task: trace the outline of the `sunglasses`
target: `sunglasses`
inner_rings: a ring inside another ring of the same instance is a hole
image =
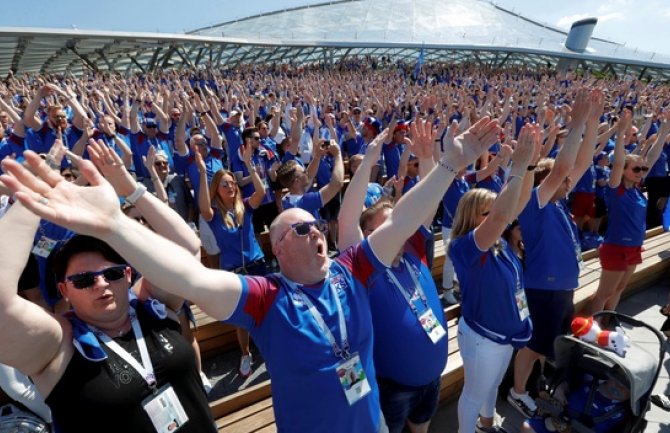
[[[68,276],[64,280],[71,282],[73,287],[76,289],[82,290],[94,285],[97,276],[102,275],[107,282],[109,283],[120,280],[124,277],[127,266],[125,265],[119,265],[115,266],[112,266],[96,272],[85,272]]]
[[[260,138],[262,137],[258,136],[252,136],[251,138],[256,141],[260,141]]]
[[[637,174],[641,172],[647,172],[649,171],[649,167],[645,166],[639,166],[631,168],[632,172]]]
[[[146,128],[152,129],[157,128],[157,125],[145,125]]]
[[[218,184],[222,187],[226,188],[230,187],[234,187],[238,184],[237,183],[236,181],[231,181],[223,180]]]
[[[312,226],[314,226],[318,231],[322,233],[326,233],[328,229],[328,225],[326,221],[321,219],[315,221],[296,223],[292,224],[290,227],[298,236],[302,237],[307,236],[310,232]],[[280,242],[287,235],[290,230],[287,230],[282,236],[279,240]]]
[[[166,167],[168,166],[168,162],[164,161],[156,161],[154,164],[154,166],[159,167]]]

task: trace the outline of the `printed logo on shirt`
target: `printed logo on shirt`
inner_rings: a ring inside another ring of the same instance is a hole
[[[335,275],[331,277],[330,283],[336,290],[338,294],[340,293],[347,288],[347,282],[345,278],[341,275]]]

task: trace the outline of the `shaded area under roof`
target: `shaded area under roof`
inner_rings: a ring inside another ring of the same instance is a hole
[[[468,61],[495,66],[522,64],[533,66],[555,65],[561,59],[572,59],[577,66],[610,73],[658,76],[663,79],[670,79],[670,57],[629,49],[623,45],[592,37],[585,53],[573,53],[563,47],[567,32],[532,20],[483,0],[342,0],[258,15],[195,30],[186,34],[139,33],[19,28],[0,28],[0,74],[6,74],[10,69],[16,72],[71,72],[78,74],[85,70],[148,71],[178,66],[198,67],[209,61],[216,65],[233,66],[246,63],[332,63],[348,56],[374,55],[413,61],[423,47],[426,61],[434,60],[458,62]]]

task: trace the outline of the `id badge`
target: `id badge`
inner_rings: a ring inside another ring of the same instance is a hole
[[[337,375],[350,407],[352,405],[367,395],[371,389],[361,362],[358,353],[354,353],[348,360],[343,361],[336,366]]]
[[[445,330],[430,308],[419,317],[419,321],[423,329],[434,344],[441,340],[446,334]]]
[[[530,314],[527,299],[524,290],[516,290],[515,297],[520,320],[523,321],[528,318]]]
[[[189,419],[182,406],[171,385],[167,384],[159,389],[153,394],[145,399],[141,404],[151,420],[157,433],[169,433],[178,431]]]
[[[32,253],[37,255],[43,258],[48,258],[50,254],[56,246],[58,241],[49,238],[45,236],[41,236],[41,237],[32,250]]]

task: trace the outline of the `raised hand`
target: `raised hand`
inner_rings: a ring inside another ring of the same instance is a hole
[[[24,155],[26,162],[32,173],[26,168],[14,161],[6,159],[1,162],[6,174],[0,176],[0,181],[13,191],[17,199],[27,208],[41,217],[76,232],[98,237],[113,230],[119,219],[125,217],[120,209],[117,195],[110,183],[106,181],[90,161],[82,160],[77,163],[81,173],[91,186],[87,187],[78,186],[66,181],[33,151],[25,151]]]
[[[516,146],[512,154],[512,158],[513,166],[525,170],[532,160],[539,154],[541,146],[540,131],[540,127],[535,124],[525,124],[520,132]]]
[[[199,173],[205,173],[206,171],[206,166],[203,158],[200,152],[195,151],[197,152],[193,152],[197,168]]]
[[[432,155],[433,143],[435,142],[436,132],[432,127],[431,123],[418,118],[413,122],[411,123],[410,128],[413,146],[412,147],[412,151],[418,158],[430,158]]]
[[[115,151],[101,140],[96,141],[90,138],[88,148],[91,160],[104,176],[111,184],[116,192],[120,196],[126,196],[132,194],[138,184],[126,169],[122,160]],[[76,165],[80,165],[80,157]]]
[[[444,147],[444,154],[443,158],[450,166],[456,170],[464,168],[474,161],[485,151],[498,140],[500,129],[498,122],[487,116],[481,119],[467,130],[463,133],[455,137],[453,141],[445,140]]]

